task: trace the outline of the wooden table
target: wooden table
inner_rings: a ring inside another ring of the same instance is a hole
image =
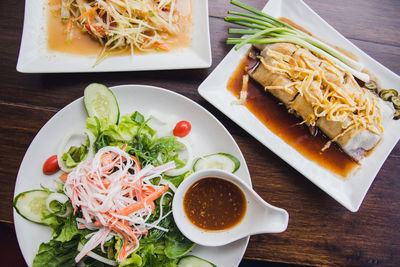
[[[232,47],[225,44],[228,25],[222,20],[229,7],[228,0],[209,1],[211,39],[213,60],[213,65],[209,69],[163,71],[78,74],[22,74],[15,71],[22,29],[24,6],[23,1],[0,1],[0,82],[0,108],[1,112],[0,127],[0,221],[13,223],[12,204],[14,185],[19,166],[28,146],[41,127],[58,111],[73,100],[82,96],[84,86],[95,81],[111,86],[125,84],[146,84],[167,88],[192,99],[213,113],[231,133],[241,149],[247,162],[252,178],[254,189],[269,203],[286,209],[290,215],[289,227],[285,233],[259,235],[251,237],[244,259],[257,259],[265,261],[306,265],[397,266],[400,262],[400,195],[398,191],[400,187],[400,146],[397,145],[383,166],[370,189],[358,213],[351,213],[318,188],[207,102],[197,92],[197,87],[212,71]],[[358,0],[348,1],[344,0],[330,1],[305,0],[317,13],[352,42],[394,72],[400,75],[400,0]],[[264,6],[266,0],[247,1],[260,9]]]

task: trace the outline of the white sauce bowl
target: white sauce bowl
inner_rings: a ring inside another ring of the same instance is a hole
[[[222,246],[247,236],[256,234],[267,233],[279,233],[285,231],[288,224],[289,216],[286,210],[273,206],[264,201],[256,192],[238,177],[231,173],[225,171],[213,169],[199,171],[186,178],[179,186],[175,193],[172,206],[174,220],[178,228],[188,239],[200,245],[207,246]],[[244,194],[246,199],[246,211],[243,219],[237,224],[232,227],[225,230],[204,230],[194,225],[185,214],[183,202],[187,190],[196,182],[206,177],[213,177],[227,180],[239,187]]]

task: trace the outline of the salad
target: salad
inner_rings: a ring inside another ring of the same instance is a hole
[[[183,137],[190,134],[191,126],[187,121],[179,122],[172,131],[173,135],[160,136],[155,128],[150,127],[150,119],[146,119],[140,112],[120,116],[117,102],[111,91],[105,86],[98,84],[91,84],[85,90],[84,102],[88,115],[86,126],[81,132],[87,139],[78,146],[66,146],[72,134],[67,135],[61,143],[58,153],[44,162],[43,169],[44,174],[52,174],[61,169],[62,173],[59,177],[58,188],[52,189],[44,187],[21,193],[15,197],[14,206],[19,214],[30,221],[47,225],[53,229],[52,240],[41,244],[33,262],[33,266],[122,266],[192,266],[196,264],[203,266],[214,266],[213,264],[197,257],[187,255],[196,245],[181,234],[174,222],[171,208],[174,192],[181,182],[194,171],[206,168],[219,168],[234,172],[239,168],[240,163],[233,155],[220,153],[204,156],[193,162],[190,145]]]

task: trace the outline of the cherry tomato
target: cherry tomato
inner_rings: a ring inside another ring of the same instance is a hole
[[[43,173],[48,175],[56,173],[59,169],[58,161],[57,159],[57,155],[53,155],[47,159],[43,165]]]
[[[187,121],[181,121],[177,123],[173,131],[174,136],[181,137],[183,137],[190,133],[191,128],[191,124]]]

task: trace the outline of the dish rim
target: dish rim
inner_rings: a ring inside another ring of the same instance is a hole
[[[108,58],[95,67],[93,67],[96,60],[96,55],[82,55],[52,51],[47,48],[47,10],[46,5],[49,0],[25,0],[24,20],[21,40],[16,69],[20,73],[78,73],[101,72],[140,71],[207,68],[211,66],[212,62],[208,9],[208,0],[202,1],[198,1],[192,0],[192,19],[193,23],[192,32],[192,43],[189,47],[181,48],[168,52],[164,52],[146,54],[115,56]],[[183,60],[183,58],[189,59],[191,60]]]

